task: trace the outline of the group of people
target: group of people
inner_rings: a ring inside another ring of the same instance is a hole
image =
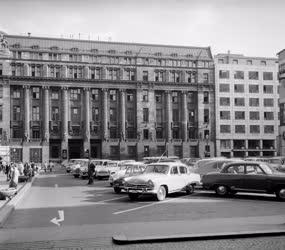
[[[9,164],[5,162],[2,161],[0,164],[0,171],[3,171],[5,174],[7,178],[7,181],[9,181],[9,187],[12,188],[17,188],[18,182],[19,180],[19,176],[25,176],[26,178],[26,180],[30,180],[35,174],[38,170],[38,168],[33,162],[31,163],[26,162],[24,165],[22,162],[15,164],[17,163],[12,162]]]

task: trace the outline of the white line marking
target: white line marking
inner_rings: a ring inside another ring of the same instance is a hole
[[[110,199],[100,201],[96,201],[100,203],[111,201],[114,200],[124,199],[123,198],[125,199],[127,197],[124,196],[122,197]]]

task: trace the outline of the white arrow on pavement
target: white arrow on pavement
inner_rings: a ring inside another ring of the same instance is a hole
[[[59,226],[60,226],[60,223],[58,223],[64,221],[64,211],[62,210],[58,210],[59,218],[58,220],[55,216],[51,221],[51,222]]]

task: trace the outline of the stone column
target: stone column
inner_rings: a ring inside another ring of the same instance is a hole
[[[30,86],[26,85],[24,87],[24,93],[25,97],[24,104],[25,111],[24,128],[24,141],[29,141],[30,139],[30,100],[31,96],[30,95]]]
[[[103,93],[103,140],[107,140],[109,138],[108,123],[109,119],[108,118],[108,89],[102,89]]]
[[[48,142],[49,140],[50,135],[49,132],[49,123],[50,117],[49,100],[49,87],[45,87],[43,88],[44,90],[44,125],[43,123],[44,136],[43,138],[45,142]]]
[[[121,108],[120,113],[121,111],[121,139],[124,140],[125,140],[126,136],[126,128],[125,124],[126,120],[125,99],[125,90],[120,90],[120,94]]]
[[[62,108],[63,106],[62,115],[62,135],[63,149],[67,149],[68,139],[68,119],[69,103],[68,92],[68,88],[66,87],[62,87]]]
[[[172,118],[171,95],[171,91],[167,91],[165,92],[166,94],[166,137],[167,141],[170,141],[172,138],[172,127],[171,129]]]
[[[88,150],[89,153],[87,156],[87,154],[84,156],[89,158],[90,154],[90,89],[88,88],[84,88],[85,96],[85,103],[84,107],[85,113],[85,122],[84,120],[85,125],[85,129],[84,144],[84,150],[85,154]]]
[[[188,121],[187,116],[187,93],[188,92],[184,91],[182,93],[182,139],[183,141],[187,141],[187,119]]]

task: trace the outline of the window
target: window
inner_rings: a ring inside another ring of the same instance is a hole
[[[252,65],[252,60],[247,60],[247,65]]]
[[[250,84],[249,87],[249,93],[259,93],[259,85],[254,84],[256,85]]]
[[[172,102],[174,103],[178,103],[178,92],[172,92]]]
[[[163,128],[159,127],[157,127],[156,130],[156,138],[158,139],[162,139],[163,137]]]
[[[144,140],[148,140],[149,138],[149,130],[148,129],[144,129],[143,132],[143,138]]]
[[[189,83],[195,83],[195,77],[196,73],[194,72],[189,71],[191,72],[186,72],[186,81]]]
[[[260,126],[258,125],[250,125],[250,133],[259,134],[260,132]]]
[[[148,81],[148,71],[143,71],[143,81]]]
[[[264,107],[273,107],[274,105],[274,100],[271,98],[265,98],[264,101]]]
[[[249,70],[248,75],[249,80],[258,80],[259,79],[259,75],[258,71],[250,71]]]
[[[273,72],[263,72],[263,80],[273,80]]]
[[[274,120],[274,113],[272,112],[264,112],[264,120]]]
[[[172,135],[173,139],[179,139],[179,127],[173,127],[172,131]]]
[[[57,107],[52,107],[52,114],[50,115],[52,115],[51,119],[53,120],[51,121],[58,121],[59,119],[59,108]]]
[[[80,119],[79,112],[79,108],[78,107],[74,107],[72,108],[71,109],[71,120],[75,122],[78,122]]]
[[[244,120],[245,118],[245,112],[243,111],[235,111],[235,119],[238,120]]]
[[[263,93],[268,94],[269,93],[273,93],[273,85],[264,85],[263,88]]]
[[[209,109],[204,109],[204,123],[208,123],[209,121]]]
[[[239,93],[244,93],[244,85],[242,84],[235,84],[234,87],[234,92]]]
[[[223,106],[230,106],[230,98],[226,97],[220,97],[220,105]]]
[[[115,90],[110,90],[110,101],[116,101],[117,97],[117,91]]]
[[[266,61],[261,61],[261,65],[264,66],[266,66]]]
[[[240,165],[234,164],[236,165],[232,165],[228,167],[225,171],[225,173],[232,174],[244,174],[244,165]]]
[[[156,93],[155,96],[156,103],[161,103],[162,101],[162,94],[160,93]]]
[[[134,100],[134,94],[132,93],[128,93],[126,94],[127,96],[127,102],[133,102]]]
[[[180,166],[179,168],[180,174],[187,174],[187,170],[186,167],[184,167]]]
[[[131,69],[125,69],[126,80],[135,81],[135,71]]]
[[[4,75],[3,74],[3,66],[4,65],[0,64],[0,76]]]
[[[231,140],[220,140],[220,148],[223,149],[231,149]]]
[[[161,71],[155,71],[155,81],[157,82],[161,82],[166,78],[164,76],[165,72]]]
[[[227,70],[220,70],[219,73],[219,78],[222,79],[229,79],[229,71]]]
[[[112,68],[108,68],[107,71],[107,79],[112,80],[118,80],[119,78],[119,69]]]
[[[31,65],[31,76],[34,77],[38,77],[42,76],[43,70],[41,69],[43,69],[41,65]]]
[[[99,108],[97,107],[92,107],[92,121],[97,122],[99,122]]]
[[[162,109],[156,109],[156,121],[158,124],[162,123],[163,119],[162,113]]]
[[[273,134],[274,132],[274,126],[272,125],[265,125],[264,128],[264,133],[267,134]]]
[[[40,119],[40,115],[39,114],[40,110],[39,106],[33,106],[32,109],[32,120],[35,121],[39,121]]]
[[[203,73],[203,83],[208,83],[209,81],[209,74],[207,73]]]
[[[90,73],[91,79],[97,79],[97,80],[101,79],[102,73],[101,75],[102,69],[100,68],[95,68],[91,67],[90,69]]]
[[[21,94],[20,89],[14,89],[13,92],[13,98],[17,99],[21,97]]]
[[[236,59],[234,59],[233,62],[233,64],[238,64],[238,60]]]
[[[208,91],[204,91],[204,100],[203,100],[205,104],[208,104],[209,102],[209,92]]]
[[[145,123],[149,122],[149,109],[147,108],[143,108],[143,122],[147,122]]]
[[[51,95],[51,99],[54,100],[58,100],[59,98],[59,93],[56,91],[52,91]]]
[[[259,98],[249,98],[249,106],[255,107],[259,106]]]
[[[235,133],[245,133],[245,125],[235,125]]]
[[[21,119],[21,111],[20,106],[13,106],[13,120],[16,121],[20,121]]]
[[[250,120],[259,120],[260,118],[259,112],[257,111],[251,111],[249,112]]]
[[[223,133],[231,133],[231,129],[230,125],[220,125],[220,132]]]
[[[117,138],[118,137],[117,128],[115,127],[110,127],[110,138]]]
[[[172,112],[172,118],[174,123],[175,123],[179,122],[179,110],[177,109],[173,109]]]
[[[117,120],[116,109],[114,108],[110,108],[110,122],[116,122]]]
[[[81,79],[83,76],[83,67],[79,66],[81,67],[73,66],[69,66],[68,69],[68,78],[79,79]]]
[[[99,90],[97,89],[92,89],[91,92],[91,97],[93,101],[99,101]]]
[[[32,138],[37,139],[41,138],[40,137],[40,132],[39,128],[32,128]]]
[[[142,101],[147,102],[148,102],[148,90],[143,90],[142,95]]]
[[[71,89],[70,92],[70,100],[79,100],[80,93],[80,89]]]
[[[220,119],[223,120],[230,120],[230,111],[220,111]]]
[[[228,84],[220,84],[219,88],[220,92],[230,92],[230,85]]]
[[[234,100],[235,106],[245,106],[245,102],[244,98],[235,98]]]
[[[39,87],[33,87],[32,90],[32,98],[35,99],[39,99],[40,97],[40,91]]]
[[[244,79],[244,72],[242,71],[234,71],[234,79]]]
[[[224,64],[224,59],[218,59],[218,63],[220,64]]]

